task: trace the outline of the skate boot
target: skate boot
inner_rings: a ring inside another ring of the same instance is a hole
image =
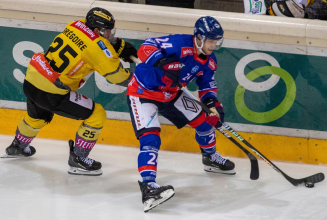
[[[69,164],[70,168],[68,171],[69,174],[78,175],[98,176],[102,174],[102,172],[101,167],[102,167],[101,163],[87,157],[86,158],[82,157],[79,156],[74,153],[74,142],[73,140],[69,140],[70,154],[68,162],[68,166]]]
[[[6,148],[5,153],[1,158],[14,158],[29,157],[35,154],[36,152],[35,148],[31,146],[28,145],[28,146],[24,148],[20,148],[19,146],[19,142],[16,137],[15,138],[9,147]]]
[[[141,190],[142,196],[142,201],[144,205],[144,212],[147,212],[152,209],[164,202],[168,200],[174,196],[174,189],[171,185],[165,186],[161,186],[154,182],[148,182],[144,183],[139,181],[139,185]]]
[[[227,159],[224,159],[217,151],[215,154],[209,155],[202,154],[203,158],[202,157],[203,160],[202,161],[204,165],[204,170],[208,172],[212,172],[226,174],[233,175],[237,173],[234,171],[234,167],[235,167],[234,163]]]

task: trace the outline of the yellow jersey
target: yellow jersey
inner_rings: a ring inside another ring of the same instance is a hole
[[[117,54],[108,39],[98,35],[85,25],[85,18],[69,23],[66,27],[63,32],[56,36],[49,48],[45,54],[40,53],[34,54],[28,67],[25,79],[39,89],[54,94],[66,94],[70,91],[76,91],[79,87],[85,76],[94,71],[96,71],[103,76],[110,82],[116,84],[123,82],[129,78],[130,72],[122,66]]]

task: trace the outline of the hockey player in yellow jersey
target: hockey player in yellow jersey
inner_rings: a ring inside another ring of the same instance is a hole
[[[106,119],[106,112],[101,105],[75,91],[85,82],[85,77],[92,72],[96,71],[112,83],[119,85],[127,86],[132,74],[129,69],[125,69],[122,65],[119,58],[132,63],[131,55],[137,57],[137,52],[133,45],[118,38],[114,41],[115,23],[114,17],[107,10],[100,8],[92,8],[87,14],[85,19],[74,21],[68,24],[62,33],[56,36],[46,53],[38,53],[34,54],[28,66],[23,87],[27,100],[27,114],[18,124],[15,137],[11,145],[6,150],[6,154],[2,157],[25,157],[32,156],[37,151],[30,144],[41,128],[51,122],[54,114],[78,120],[83,120],[76,133],[75,141],[69,140],[70,154],[68,162],[70,167],[67,173],[83,175],[102,175],[101,163],[89,158],[89,154],[96,142]]]

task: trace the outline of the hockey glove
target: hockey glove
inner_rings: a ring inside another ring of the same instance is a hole
[[[137,53],[137,51],[134,46],[130,43],[123,40],[124,39],[117,38],[115,43],[113,46],[118,55],[118,57],[122,59],[122,60],[126,62],[133,63],[133,62],[130,58],[130,56],[134,56],[134,57],[138,58]]]
[[[172,87],[170,88],[176,87],[179,85],[180,77],[180,73],[181,65],[178,59],[176,58],[162,58],[159,62],[157,66],[164,71],[164,74],[162,78],[163,83],[165,83],[167,87]]]
[[[217,128],[221,127],[223,122],[224,122],[224,113],[222,104],[215,99],[215,98],[210,97],[206,99],[202,102],[210,109],[211,113],[205,118],[206,122],[216,128]]]

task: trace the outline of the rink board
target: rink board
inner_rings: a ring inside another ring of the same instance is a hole
[[[327,141],[325,140],[283,136],[241,132],[238,133],[243,137],[270,160],[274,160],[306,163],[311,164],[327,164],[327,157],[325,156],[327,151]],[[195,139],[195,133],[194,129],[187,127],[178,130],[175,126],[169,125],[162,125],[162,130],[161,134],[162,144],[160,149],[163,150],[200,153],[199,147]],[[139,147],[139,144],[134,135],[132,124],[128,121],[121,121],[108,119],[103,127],[97,143],[131,147]],[[53,121],[42,129],[36,137],[43,138],[64,140],[75,139],[76,131],[81,121],[74,120],[55,115]],[[27,111],[8,109],[0,109],[0,134],[10,135],[14,134],[18,123]],[[217,149],[222,155],[247,158],[247,156],[219,132],[216,132],[217,138]]]
[[[225,120],[259,150],[271,159],[287,161],[300,161],[314,164],[327,163],[327,159],[322,157],[327,137],[327,119],[324,112],[327,105],[327,82],[326,71],[327,42],[324,38],[326,26],[316,21],[294,19],[284,23],[278,21],[282,18],[252,17],[230,13],[206,11],[210,15],[217,17],[225,29],[225,40],[222,48],[215,52],[218,62],[218,69],[215,76],[218,86],[218,99],[223,103],[225,111]],[[48,12],[40,13],[43,3],[34,8],[25,7],[22,13],[19,8],[10,10],[10,0],[0,11],[0,67],[0,109],[1,107],[0,124],[5,126],[0,128],[0,133],[13,135],[17,124],[24,112],[10,109],[26,110],[26,98],[23,93],[22,84],[29,60],[34,52],[45,52],[55,36],[63,30],[66,23],[82,17],[88,9],[83,3],[71,14],[64,10],[56,10],[55,15]],[[108,120],[100,137],[99,143],[138,147],[138,143],[133,132],[126,102],[126,88],[110,84],[95,72],[79,91],[104,107],[107,113]],[[134,18],[117,13],[117,36],[125,39],[138,48],[145,38],[181,33],[192,33],[194,21],[202,11],[192,10],[190,15],[183,12],[191,12],[184,9],[175,10],[169,8],[148,22],[140,12],[140,5],[135,5],[129,9]],[[200,152],[194,138],[194,132],[189,126],[178,131],[171,123],[160,116],[162,127],[162,149],[191,152]],[[54,121],[40,132],[39,137],[62,139],[73,138],[80,122],[56,117]],[[218,150],[225,155],[244,157],[243,153],[226,139],[218,134]],[[120,12],[119,3],[96,2],[92,6],[112,6],[109,11]],[[263,26],[266,19],[275,19],[279,22],[270,22],[269,28]],[[187,88],[197,94],[194,80]],[[235,23],[234,18],[244,16],[242,25]],[[162,17],[167,11],[173,18],[163,21]],[[145,6],[141,10],[151,10],[150,6]],[[125,63],[125,67],[136,67]],[[55,9],[47,7],[46,11]],[[57,7],[67,7],[63,4]]]

